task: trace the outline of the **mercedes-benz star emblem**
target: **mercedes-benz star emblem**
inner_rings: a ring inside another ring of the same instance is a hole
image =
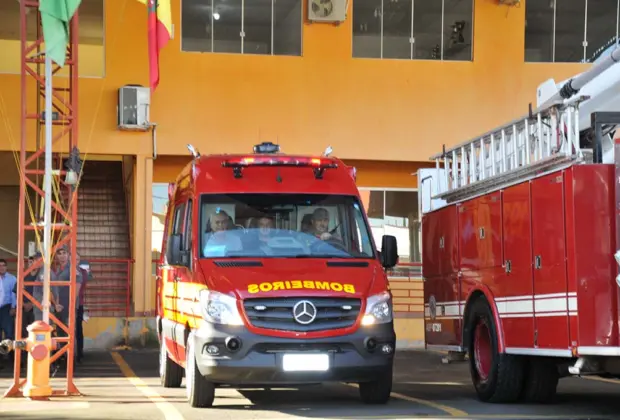
[[[295,304],[293,308],[293,314],[295,321],[302,325],[306,325],[312,323],[316,319],[317,313],[317,309],[315,305],[311,302],[306,300],[302,300]]]

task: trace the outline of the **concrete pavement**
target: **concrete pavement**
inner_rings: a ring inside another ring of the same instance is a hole
[[[0,399],[0,417],[15,419],[164,419],[168,420],[216,418],[222,420],[343,419],[436,419],[440,418],[497,419],[570,419],[619,418],[620,408],[620,381],[569,378],[561,380],[557,402],[549,405],[505,405],[483,404],[477,401],[470,380],[466,363],[441,364],[441,355],[422,351],[401,352],[397,355],[393,399],[385,406],[366,406],[359,401],[357,389],[353,386],[341,384],[308,387],[299,389],[247,390],[217,389],[214,409],[192,409],[185,401],[185,389],[166,389],[160,386],[157,374],[157,351],[144,350],[106,353],[89,353],[77,372],[75,382],[84,397],[57,398],[49,402],[33,402],[22,399]],[[5,370],[0,375],[0,387],[5,390],[10,384]],[[53,379],[54,389],[63,389],[61,379]]]

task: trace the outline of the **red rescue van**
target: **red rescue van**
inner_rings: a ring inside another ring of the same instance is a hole
[[[366,403],[382,404],[387,402],[391,393],[395,335],[393,324],[392,299],[385,271],[397,263],[396,237],[383,236],[381,252],[377,251],[355,181],[355,170],[334,157],[285,156],[274,143],[263,143],[254,147],[254,154],[200,156],[197,152],[170,188],[161,258],[157,270],[157,328],[161,346],[160,374],[163,387],[179,387],[185,375],[188,401],[192,407],[209,407],[213,405],[215,388],[221,385],[240,387],[313,384],[327,382],[358,383],[361,399]]]

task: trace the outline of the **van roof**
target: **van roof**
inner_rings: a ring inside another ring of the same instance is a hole
[[[188,163],[176,179],[176,188],[186,189],[193,188],[196,193],[226,194],[239,193],[301,193],[359,195],[355,182],[355,168],[345,165],[339,158],[303,155],[290,155],[279,153],[267,154],[251,153],[249,154],[222,154],[201,156]]]

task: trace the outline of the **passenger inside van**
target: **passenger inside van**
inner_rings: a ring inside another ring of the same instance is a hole
[[[234,226],[232,219],[226,211],[219,208],[210,215],[207,225],[205,235],[203,242],[205,245],[202,253],[206,257],[224,256],[227,251],[241,251],[242,247],[241,241],[239,237],[233,234],[228,233]]]
[[[201,244],[204,258],[230,257],[234,258],[249,257],[303,257],[322,256],[350,258],[368,258],[372,253],[371,241],[366,235],[367,229],[364,222],[361,206],[349,197],[305,194],[231,194],[205,196],[201,204],[203,219],[207,232]]]

